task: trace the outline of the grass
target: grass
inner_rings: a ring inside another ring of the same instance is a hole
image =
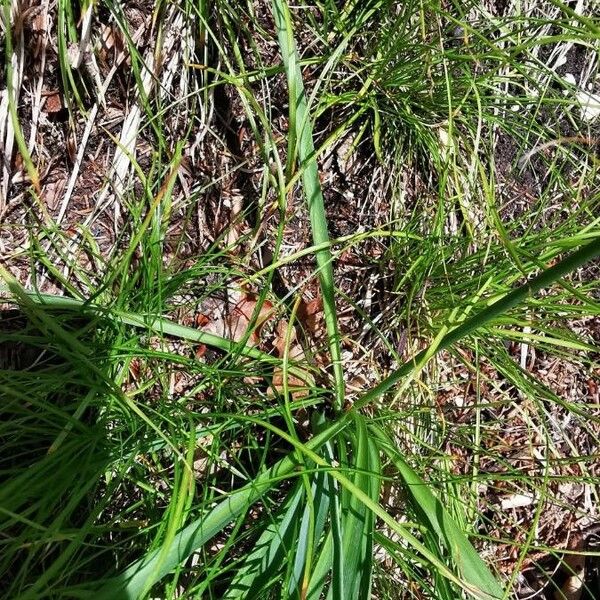
[[[371,0],[340,5],[328,1],[295,7],[284,2],[159,4],[146,11],[118,2],[80,3],[61,0],[53,10],[48,39],[38,32],[46,8],[19,11],[3,3],[3,73],[10,89],[0,105],[1,147],[20,153],[2,164],[0,291],[6,307],[0,322],[0,591],[5,598],[440,598],[510,598],[541,553],[556,556],[578,529],[598,519],[598,317],[598,258],[600,246],[597,121],[586,121],[577,95],[597,79],[598,24],[590,4],[581,15],[557,0],[545,6],[509,3],[505,14],[491,14],[477,4]],[[65,113],[50,114],[41,91],[57,88]],[[47,140],[75,139],[73,152]],[[85,61],[72,58],[77,44]]]

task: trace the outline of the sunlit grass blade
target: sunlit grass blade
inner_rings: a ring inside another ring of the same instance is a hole
[[[118,578],[106,584],[99,596],[108,598],[135,598],[151,581],[157,581],[178,566],[196,549],[200,547],[273,487],[280,477],[289,477],[297,463],[289,456],[262,475],[252,484],[235,492],[200,520],[193,523],[178,533],[166,551],[153,553],[133,564]],[[600,245],[595,242],[571,254],[562,261],[494,303],[446,335],[439,347],[446,347],[483,326],[531,294],[551,283],[600,253]],[[348,490],[353,493],[377,515],[407,540],[443,574],[456,582],[456,577],[413,537],[409,535],[363,491],[340,473],[332,471],[331,475]],[[277,433],[306,454],[308,458],[323,466],[327,465],[319,456],[313,454],[324,442],[339,433],[351,422],[353,412],[348,412],[324,432],[316,436],[304,447],[281,431]],[[414,361],[409,361],[381,384],[363,396],[356,406],[365,405],[392,387],[399,379],[413,368]],[[27,301],[36,302],[35,295],[27,295]],[[138,325],[145,323],[143,317]]]
[[[366,598],[371,598],[373,586],[374,542],[374,535],[376,527],[376,520],[373,512],[369,511],[365,520],[365,526],[363,530],[364,560],[361,566],[360,586],[357,591],[357,596],[359,599]],[[368,471],[364,475],[368,489],[368,493],[373,501],[379,501],[381,492],[381,478],[382,468],[379,448],[366,431],[365,435],[368,446]]]
[[[286,2],[279,0],[273,0],[273,14],[277,30],[282,57],[288,80],[290,113],[289,118],[290,138],[297,143],[297,149],[293,143],[288,150],[291,155],[288,162],[294,158],[293,154],[297,151],[298,159],[302,173],[304,192],[308,206],[314,245],[320,248],[315,254],[318,267],[325,319],[334,374],[335,396],[335,409],[340,411],[344,403],[344,391],[345,387],[341,360],[340,341],[335,300],[332,256],[328,245],[329,239],[323,196],[321,188],[313,141],[311,120],[298,59],[289,9]]]
[[[113,320],[118,323],[150,331],[159,335],[171,335],[180,339],[205,344],[232,354],[238,353],[242,356],[260,360],[268,364],[279,364],[278,359],[253,347],[244,345],[214,334],[187,326],[181,325],[169,319],[160,316],[139,314],[114,308],[106,308],[74,298],[31,292],[22,288],[10,274],[2,269],[0,264],[0,275],[7,283],[6,287],[0,285],[0,293],[4,291],[19,299],[24,306],[45,306],[49,309],[68,310],[75,313]],[[301,378],[307,372],[302,368],[298,368],[291,365],[288,369],[291,374]],[[51,319],[45,317],[50,327],[54,327]],[[41,311],[36,311],[38,318],[43,318]]]
[[[377,439],[377,443],[381,450],[387,454],[399,473],[410,497],[414,510],[422,515],[434,534],[445,544],[452,561],[456,564],[459,574],[469,583],[494,597],[502,598],[503,590],[482,559],[462,532],[457,526],[442,504],[428,486],[406,462],[393,444],[379,427],[371,426],[370,431],[374,433]]]
[[[107,582],[98,593],[99,598],[131,599],[137,598],[141,591],[160,579],[185,560],[194,551],[199,548],[272,488],[278,480],[292,475],[297,463],[292,453],[262,474],[251,484],[233,493],[204,516],[181,531],[168,548],[154,552],[133,564],[119,576]],[[488,600],[500,598],[501,595],[492,594],[463,580],[428,549],[411,533],[406,525],[399,523],[383,508],[359,487],[315,452],[328,439],[343,429],[344,421],[340,420],[305,444],[299,442],[281,429],[254,417],[238,415],[236,419],[259,424],[279,436],[319,466],[328,469],[331,476],[339,482],[342,487],[370,510],[437,569],[439,573],[458,585],[474,597]]]
[[[429,600],[508,599],[543,551],[558,558],[587,522],[597,467],[590,449],[600,440],[597,369],[598,265],[600,246],[597,73],[598,25],[592,2],[400,2],[208,2],[155,3],[145,11],[128,2],[5,2],[0,9],[0,360],[0,588],[5,598],[241,598],[303,600],[425,598]],[[558,580],[532,595],[558,592]]]
[[[327,582],[327,578],[332,566],[333,554],[333,536],[330,530],[326,536],[320,552],[317,558],[316,563],[307,588],[306,600],[319,600],[322,596],[322,592]]]

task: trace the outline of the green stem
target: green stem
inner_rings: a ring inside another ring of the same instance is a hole
[[[528,296],[533,295],[594,258],[600,255],[600,240],[595,240],[571,254],[555,265],[547,269],[524,284],[510,292],[445,335],[437,347],[437,352],[450,346],[525,300]],[[376,386],[370,390],[355,404],[356,409],[367,405],[386,392],[407,375],[426,357],[431,349],[427,348],[408,361],[403,364]]]

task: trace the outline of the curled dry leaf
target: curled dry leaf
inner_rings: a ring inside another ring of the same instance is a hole
[[[314,379],[310,372],[301,366],[305,361],[305,357],[304,350],[298,341],[295,328],[289,331],[290,326],[288,322],[282,319],[277,326],[275,334],[274,347],[279,358],[284,358],[286,349],[286,343],[289,337],[289,349],[287,353],[288,361],[296,367],[296,373],[288,373],[287,382],[287,386],[291,393],[293,399],[296,400],[306,397],[308,393],[308,389],[314,384]],[[284,375],[282,367],[277,366],[274,370],[272,386],[278,392],[283,394],[284,388]],[[297,373],[297,368],[301,368],[301,374]]]
[[[60,199],[62,198],[62,194],[66,185],[66,181],[63,179],[59,179],[61,180],[46,183],[42,188],[42,198],[49,210],[54,210],[58,207]]]
[[[215,304],[210,315],[202,313],[196,316],[196,324],[204,331],[215,334],[235,342],[239,342],[245,338],[258,303],[256,295],[243,291],[231,294],[233,302],[230,302],[228,307],[224,302]],[[248,345],[255,346],[259,344],[260,338],[260,331],[265,322],[274,316],[274,308],[272,303],[266,299],[261,305],[252,330],[247,341]]]
[[[321,336],[324,332],[324,322],[323,305],[321,297],[318,297],[310,301],[306,302],[302,300],[298,309],[298,320],[308,334],[317,338]]]

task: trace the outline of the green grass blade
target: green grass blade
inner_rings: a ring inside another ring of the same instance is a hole
[[[200,547],[242,513],[247,507],[269,491],[279,478],[289,476],[297,464],[292,458],[286,457],[260,476],[251,484],[231,494],[228,499],[220,503],[203,518],[189,525],[177,534],[161,563],[160,569],[156,568],[158,561],[158,551],[134,563],[119,576],[106,584],[100,592],[100,598],[136,598],[150,580],[156,582],[179,565],[195,550]],[[439,349],[447,347],[484,325],[536,292],[600,254],[600,242],[594,241],[569,255],[554,266],[508,294],[445,335],[438,347]],[[297,447],[318,464],[323,464],[323,460],[312,452],[344,429],[352,420],[351,410],[304,446],[280,431],[276,432]],[[355,409],[371,402],[389,389],[404,376],[409,373],[422,356],[417,354],[416,359],[408,361],[382,382],[364,395],[355,405]],[[398,528],[396,523],[363,492],[339,473],[332,472],[333,476],[352,492],[360,495],[362,500],[381,518],[393,528]],[[436,564],[444,575],[456,580],[452,573],[415,540],[400,527],[398,533],[411,538],[409,542],[427,558]],[[40,296],[29,293],[28,298],[40,302]],[[61,299],[53,298],[57,305],[61,304]],[[74,304],[70,299],[65,299],[66,304]],[[137,324],[143,326],[144,320]]]
[[[375,527],[375,516],[373,512],[369,511],[367,517],[363,534],[363,538],[365,546],[364,555],[363,569],[360,580],[360,585],[358,589],[358,598],[363,598],[367,599],[371,598],[372,589],[373,567],[373,556],[374,550],[373,546]],[[369,470],[366,475],[369,495],[374,502],[379,499],[381,491],[381,479],[379,475],[381,472],[381,466],[379,450],[376,445],[367,433],[367,439],[369,456],[368,460]]]
[[[373,514],[357,496],[351,494],[343,515],[343,532],[344,536],[342,549],[344,586],[346,593],[346,598],[368,598],[370,594],[369,586],[371,570],[372,554],[372,540],[374,520]],[[352,468],[357,469],[352,479],[353,483],[375,502],[379,500],[379,479],[378,475],[380,467],[378,453],[373,451],[364,417],[356,413],[353,418],[356,429],[353,452]]]
[[[298,539],[298,546],[295,554],[293,571],[288,590],[288,596],[300,598],[303,584],[307,588],[314,569],[306,573],[307,567],[306,563],[309,547],[308,538],[310,531],[311,510],[314,510],[313,548],[316,548],[318,543],[322,536],[326,523],[332,499],[333,490],[330,477],[324,472],[316,472],[312,478],[313,507],[306,505],[304,511]],[[314,568],[321,566],[319,561]]]
[[[377,438],[380,447],[389,457],[400,473],[415,509],[424,516],[426,521],[433,532],[445,545],[457,567],[462,579],[494,597],[503,597],[503,590],[484,562],[430,488],[404,460],[391,441],[379,427],[372,426],[371,430]]]
[[[332,548],[332,565],[330,595],[336,600],[343,600],[345,597],[345,583],[344,548],[343,539],[345,526],[342,509],[342,497],[348,494],[340,488],[339,481],[332,477],[331,486],[332,484],[333,494],[330,511],[330,518],[332,538],[333,543]],[[329,463],[333,465],[336,458],[335,450],[337,445],[337,454],[338,458],[342,458],[344,449],[343,443],[338,440],[335,440],[326,442],[324,452],[325,456]]]
[[[293,452],[261,475],[251,484],[233,493],[204,516],[182,530],[168,548],[158,549],[130,566],[119,576],[105,583],[96,596],[102,599],[137,599],[141,593],[185,561],[190,554],[203,545],[272,488],[276,481],[292,474],[297,464]],[[400,524],[364,491],[324,460],[315,452],[327,439],[344,428],[339,421],[304,445],[279,428],[254,417],[238,415],[236,419],[255,423],[278,435],[319,466],[329,470],[330,475],[338,481],[349,493],[353,495],[434,566],[441,574],[462,587],[476,598],[486,599],[502,597],[487,592],[460,579],[416,538],[409,532],[408,528]]]
[[[321,247],[315,254],[318,268],[329,347],[334,372],[335,394],[335,409],[340,411],[344,403],[344,381],[335,302],[333,269],[326,215],[313,142],[311,121],[301,74],[289,11],[286,2],[279,0],[273,0],[273,15],[278,33],[278,37],[288,81],[290,111],[289,120],[290,136],[298,142],[297,150],[302,176],[304,191],[308,206],[314,245]]]
[[[4,278],[9,284],[5,287],[0,284],[0,295],[3,291],[10,293],[24,306],[44,305],[51,309],[76,311],[81,314],[107,318],[118,323],[153,332],[158,335],[170,335],[183,340],[205,344],[231,354],[239,354],[245,357],[257,359],[268,364],[280,364],[280,360],[255,348],[238,343],[211,333],[176,323],[166,318],[154,315],[138,314],[113,308],[106,308],[77,299],[27,291],[21,288],[10,274],[4,270],[0,264],[0,278]],[[306,374],[305,367],[297,368],[291,365],[287,368],[289,373],[302,379]]]
[[[281,572],[298,539],[302,514],[302,500],[304,491],[302,485],[296,485],[281,508],[265,529],[252,550],[236,573],[226,592],[223,596],[223,600],[263,598],[267,595],[269,587],[277,578],[277,574]]]
[[[179,532],[167,551],[162,551],[163,560],[159,563],[160,549],[133,563],[121,574],[105,583],[97,594],[99,598],[109,600],[132,599],[137,597],[149,582],[157,582],[185,560],[193,552],[202,546],[271,489],[282,478],[289,477],[298,464],[292,452],[261,475],[252,483],[234,492],[205,515]],[[343,424],[335,424],[311,440],[306,446],[314,449],[319,448],[324,442],[343,428]]]
[[[322,591],[326,584],[327,578],[332,566],[333,556],[333,536],[330,529],[323,544],[310,580],[307,591],[306,600],[320,600],[322,597]]]

